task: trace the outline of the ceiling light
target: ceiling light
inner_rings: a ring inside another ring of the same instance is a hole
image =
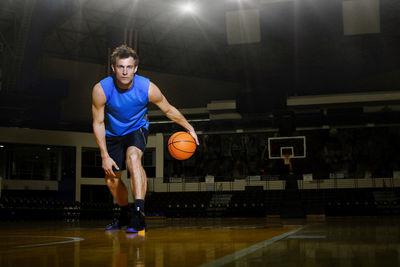
[[[193,3],[189,2],[185,3],[180,6],[180,8],[183,13],[188,13],[192,14],[195,13],[196,8],[195,7]]]

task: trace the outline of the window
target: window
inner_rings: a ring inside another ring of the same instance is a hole
[[[75,178],[75,148],[69,147],[25,144],[5,143],[0,145],[0,176],[6,179],[23,180],[58,180]]]

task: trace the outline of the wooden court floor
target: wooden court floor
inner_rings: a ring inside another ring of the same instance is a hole
[[[119,266],[123,267],[128,266],[400,266],[400,217],[342,217],[340,218],[326,218],[322,220],[285,220],[261,218],[211,218],[147,220],[149,230],[145,235],[127,234],[123,231],[104,231],[103,226],[108,222],[77,222],[73,223],[51,222],[0,222],[0,267],[40,266],[59,267],[63,266]]]

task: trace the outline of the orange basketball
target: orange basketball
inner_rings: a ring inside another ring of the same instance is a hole
[[[181,131],[182,132],[177,132],[175,133],[169,138],[168,143],[168,150],[172,157],[179,160],[184,160],[190,158],[194,153],[196,149],[196,143],[194,139],[189,133]]]

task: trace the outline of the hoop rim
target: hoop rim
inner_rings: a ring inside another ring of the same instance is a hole
[[[284,153],[286,154],[282,154],[282,159],[283,157],[284,163],[285,165],[289,165],[290,163],[290,159],[291,159],[293,155],[292,154],[288,154]]]

